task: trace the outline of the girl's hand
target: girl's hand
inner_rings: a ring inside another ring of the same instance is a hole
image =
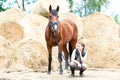
[[[78,62],[78,67],[82,68],[81,67],[81,64],[79,63]]]

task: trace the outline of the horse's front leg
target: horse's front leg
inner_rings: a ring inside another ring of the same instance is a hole
[[[58,54],[59,66],[59,74],[63,74],[62,61],[62,44],[60,42],[58,46],[58,52],[59,50]]]
[[[69,53],[68,53],[66,44],[64,45],[63,46],[63,50],[64,54],[65,58],[64,56],[65,62],[65,68],[67,71],[68,67],[69,63],[68,64],[68,59]]]
[[[63,74],[62,63],[62,52],[60,51],[59,50],[58,54],[59,66],[59,74]]]
[[[48,52],[49,55],[48,56],[48,74],[51,74],[51,68],[52,56],[52,47],[47,46],[49,54]]]

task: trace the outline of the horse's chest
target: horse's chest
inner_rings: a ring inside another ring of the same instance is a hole
[[[47,39],[47,41],[50,45],[52,43],[53,45],[53,42],[55,46],[57,43],[56,42],[57,38],[53,35],[49,35]]]

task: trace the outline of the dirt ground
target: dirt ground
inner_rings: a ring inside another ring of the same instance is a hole
[[[59,75],[58,71],[52,72],[51,75],[48,75],[45,71],[44,73],[38,72],[26,72],[28,71],[17,72],[5,73],[7,72],[1,73],[0,74],[0,80],[120,80],[120,70],[108,70],[100,69],[96,69],[92,70],[94,69],[90,69],[88,70],[87,70],[84,72],[85,76],[83,77],[79,77],[79,71],[77,71],[75,72],[75,76],[76,77],[72,78],[69,77],[70,73],[70,72],[64,70],[64,71],[63,75]]]

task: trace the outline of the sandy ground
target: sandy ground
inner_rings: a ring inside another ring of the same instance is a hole
[[[63,75],[59,75],[58,71],[52,72],[51,75],[49,75],[45,72],[46,73],[36,72],[25,72],[27,71],[21,72],[13,72],[9,73],[3,72],[5,73],[0,73],[0,80],[120,80],[120,70],[102,70],[104,69],[100,70],[98,69],[94,70],[90,70],[90,69],[84,72],[85,76],[83,77],[79,77],[79,71],[77,71],[75,72],[75,76],[76,77],[72,78],[69,77],[70,73],[71,72],[68,72],[64,70],[64,71]]]

